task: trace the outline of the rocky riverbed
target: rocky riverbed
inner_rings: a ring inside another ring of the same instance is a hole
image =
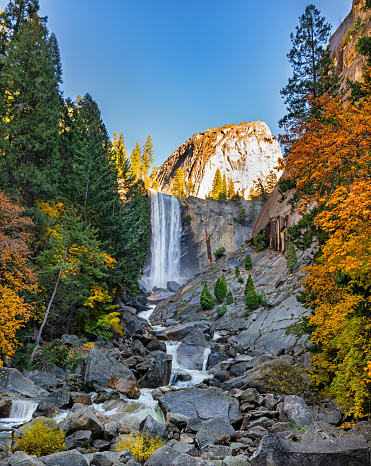
[[[251,247],[244,247],[209,266],[155,308],[144,296],[135,302],[124,296],[120,309],[125,336],[106,342],[99,337],[75,371],[71,372],[55,367],[49,372],[29,371],[20,372],[12,368],[0,368],[0,465],[93,465],[100,466],[119,465],[140,466],[129,450],[116,452],[117,445],[122,435],[139,432],[157,435],[167,443],[150,456],[145,466],[190,465],[240,466],[247,465],[370,465],[371,423],[365,420],[353,426],[342,409],[331,400],[319,398],[310,385],[306,370],[310,370],[310,358],[303,346],[306,340],[296,332],[288,333],[285,329],[298,323],[306,311],[296,303],[294,294],[298,289],[300,276],[291,274],[287,270],[284,256],[267,250],[257,254]],[[22,435],[24,426],[34,422],[34,418],[54,419],[66,433],[66,451],[38,458],[16,450],[14,438]],[[203,312],[199,305],[199,295],[205,282],[211,290],[220,273],[225,274],[229,288],[235,299],[221,318],[215,310]],[[235,271],[237,264],[245,280],[251,272],[258,292],[265,290],[269,306],[260,308],[245,317],[246,309],[243,303],[243,285],[236,280]],[[244,259],[248,253],[252,256],[253,270],[244,270]],[[63,341],[72,347],[78,339],[72,335],[64,335]]]

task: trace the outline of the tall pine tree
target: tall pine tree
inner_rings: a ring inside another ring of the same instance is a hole
[[[152,164],[154,160],[154,152],[152,139],[150,135],[149,134],[144,144],[142,153],[141,162],[141,171],[142,179],[144,180],[149,176],[149,172]]]
[[[130,158],[130,162],[131,172],[133,176],[137,179],[141,179],[141,151],[140,147],[139,142],[136,142],[136,145],[132,151]]]

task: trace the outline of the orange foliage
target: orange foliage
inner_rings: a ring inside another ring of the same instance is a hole
[[[17,330],[22,327],[29,318],[33,305],[25,300],[25,294],[35,293],[37,289],[37,276],[30,264],[30,251],[27,244],[31,236],[30,230],[33,226],[31,219],[23,216],[24,209],[10,202],[9,198],[0,190],[0,310],[0,350],[3,356],[9,356],[13,354],[17,343],[15,336]]]

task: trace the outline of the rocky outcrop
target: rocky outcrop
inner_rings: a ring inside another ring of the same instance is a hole
[[[173,182],[173,178],[177,169],[182,168],[185,174],[186,184],[190,179],[194,183],[195,189],[194,193],[197,197],[205,198],[211,190],[214,177],[217,168],[221,170],[221,175],[233,180],[236,189],[247,198],[254,181],[259,177],[265,178],[277,165],[278,159],[282,157],[279,145],[264,122],[257,121],[251,122],[225,126],[221,128],[214,128],[195,134],[177,149],[172,154],[160,167],[156,177],[162,192],[170,192]]]
[[[356,44],[359,38],[364,35],[371,36],[371,19],[370,10],[364,10],[365,0],[353,0],[352,10],[337,29],[330,39],[329,46],[331,59],[334,59],[335,71],[339,74],[342,79],[343,86],[345,86],[348,79],[352,81],[362,81],[362,70],[366,60],[364,56],[359,55],[356,49]]]

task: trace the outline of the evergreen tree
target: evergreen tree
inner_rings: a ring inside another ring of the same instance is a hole
[[[177,196],[184,197],[186,196],[185,183],[185,177],[184,172],[182,168],[178,168],[175,173],[174,180],[171,192],[171,194]]]
[[[251,291],[251,290],[255,290],[255,289],[252,278],[251,274],[249,274],[248,279],[247,279],[244,292],[244,293],[246,297],[247,293]]]
[[[5,41],[9,40],[12,36],[17,34],[21,26],[27,22],[27,19],[33,16],[38,13],[39,9],[39,4],[38,0],[10,0],[7,5],[4,11],[0,11],[0,22],[2,26],[2,34],[4,34],[3,38]]]
[[[58,151],[59,125],[62,108],[62,101],[59,86],[61,79],[61,69],[58,46],[54,35],[49,36],[48,31],[38,16],[35,14],[17,29],[17,34],[13,34],[7,47],[0,78],[5,90],[0,97],[0,132],[2,136],[0,140],[0,150],[4,155],[0,161],[0,185],[15,196],[19,193],[27,206],[33,206],[36,199],[44,199],[56,196],[56,182],[60,172]]]
[[[248,307],[250,309],[256,309],[258,308],[260,304],[259,301],[259,297],[254,288],[246,293],[246,297],[245,301],[246,307]]]
[[[245,259],[245,269],[247,270],[251,270],[252,268],[252,260],[250,256],[248,254]]]
[[[218,301],[219,302],[223,302],[227,295],[227,286],[226,279],[224,274],[223,273],[221,277],[217,279],[214,290],[214,294]]]
[[[228,304],[228,305],[233,303],[233,295],[231,291],[229,291],[226,297],[226,304]]]
[[[304,14],[299,19],[299,25],[297,26],[295,36],[292,32],[290,36],[292,44],[292,48],[287,56],[293,68],[293,76],[289,79],[288,83],[281,91],[286,107],[287,113],[279,122],[280,127],[288,129],[299,121],[306,120],[316,111],[312,104],[308,103],[304,96],[312,94],[314,98],[318,97],[324,84],[322,83],[329,69],[323,69],[323,61],[330,34],[331,27],[321,15],[312,3],[306,7]]]
[[[193,195],[195,190],[195,186],[191,178],[188,181],[186,190],[187,196],[191,196]]]
[[[288,268],[290,272],[294,272],[297,267],[298,263],[298,260],[295,247],[293,243],[291,243],[288,250],[287,259],[287,268]]]
[[[137,179],[141,179],[141,151],[140,147],[139,142],[136,142],[136,146],[135,147],[132,151],[130,158],[130,164],[132,176],[133,176]]]
[[[240,271],[239,266],[236,266],[235,271],[235,276],[238,277],[240,276]]]
[[[212,199],[219,199],[219,196],[222,190],[222,180],[221,173],[219,168],[217,168],[213,181],[211,195]]]
[[[119,179],[127,176],[127,174],[129,167],[124,137],[122,133],[119,134],[115,131],[113,135],[113,140],[110,148],[111,158],[112,161],[117,170],[117,174]]]
[[[234,183],[231,177],[228,182],[227,198],[230,199],[234,199],[232,198],[236,195],[235,190]]]
[[[141,171],[142,179],[145,180],[148,176],[149,171],[152,164],[154,160],[154,154],[152,138],[149,134],[144,144],[142,153],[141,162]]]
[[[224,173],[222,181],[222,186],[221,191],[219,195],[218,199],[224,200],[227,199],[228,190],[226,176]]]
[[[200,300],[200,304],[203,310],[210,310],[213,308],[214,304],[212,296],[209,290],[208,289],[206,282],[201,293]]]

